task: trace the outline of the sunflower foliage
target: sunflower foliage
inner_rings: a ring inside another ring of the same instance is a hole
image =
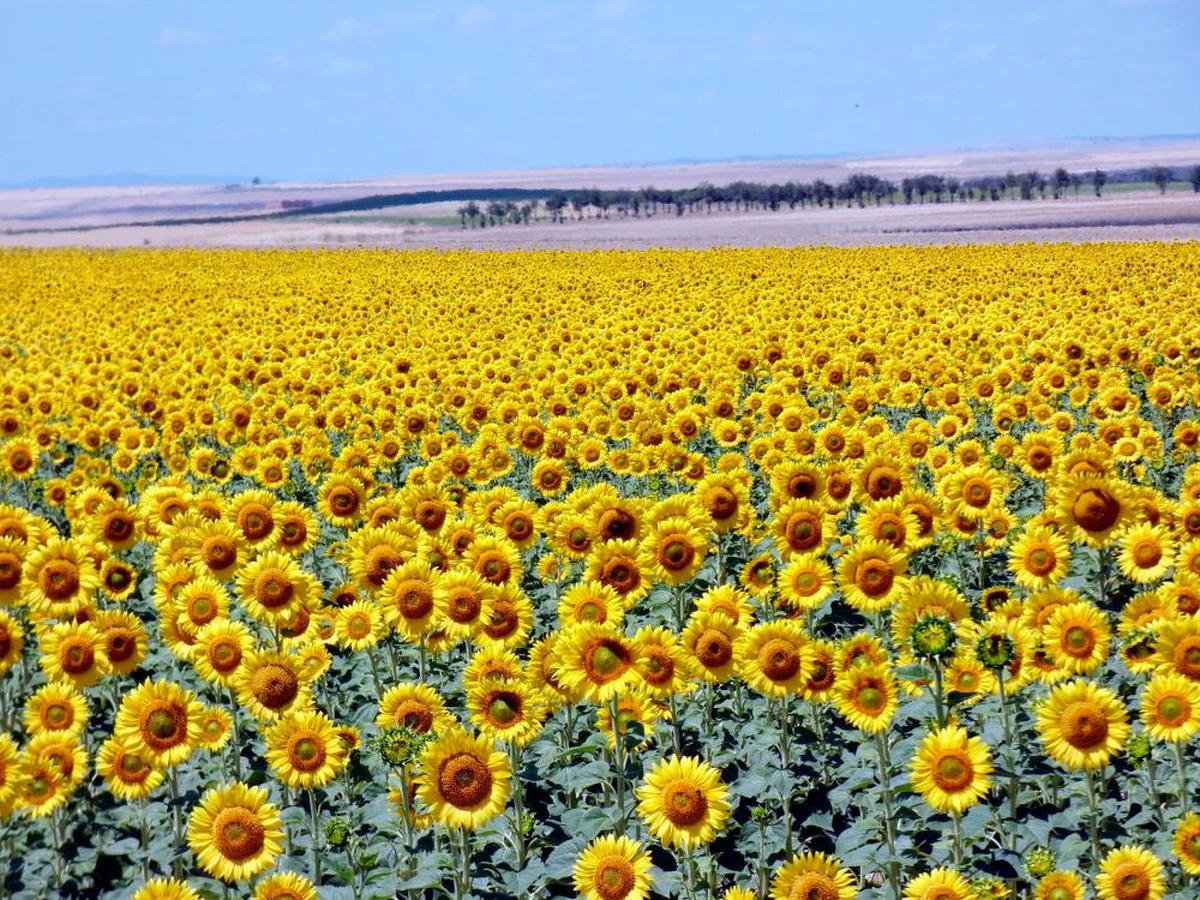
[[[511,897],[964,900],[1200,897],[1200,800],[1195,772],[1200,715],[1200,360],[1195,244],[607,253],[3,252],[0,272],[0,893],[11,897],[216,898]]]

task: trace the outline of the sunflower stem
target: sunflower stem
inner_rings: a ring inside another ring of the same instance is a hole
[[[1160,830],[1165,831],[1166,827],[1162,800],[1158,789],[1156,767],[1152,752],[1146,759],[1146,767],[1148,792]]]
[[[512,794],[514,810],[514,815],[512,823],[512,833],[518,873],[525,869],[526,849],[524,830],[523,788],[520,775],[521,767],[521,749],[517,744],[509,742],[509,754],[512,773]],[[622,792],[621,797],[622,821],[624,817]]]
[[[939,728],[944,728],[947,721],[944,693],[943,674],[940,660],[935,657],[931,660],[934,675],[933,696],[935,703],[935,710]]]
[[[62,822],[63,806],[51,812],[51,826],[55,845],[54,864],[56,881],[60,889],[65,888],[66,876],[65,861],[63,857],[63,849],[65,842],[62,829]]]
[[[311,846],[313,884],[319,889],[322,882],[322,865],[319,845],[320,839],[320,813],[319,802],[311,786],[307,791],[310,810]]]
[[[462,836],[461,847],[461,878],[459,898],[465,898],[470,896],[471,890],[471,832],[465,828],[460,831]]]
[[[785,696],[780,703],[778,724],[779,734],[779,747],[781,768],[786,773],[790,772],[789,706],[789,698]],[[793,849],[793,834],[791,810],[791,793],[790,788],[784,788],[781,793],[781,801],[785,827],[785,850],[787,857],[791,856]],[[790,786],[790,779],[785,778],[784,783]]]
[[[765,836],[766,823],[765,818],[758,822],[759,839],[758,844],[757,885],[757,897],[763,898],[767,896],[770,868],[766,851]]]
[[[673,690],[668,696],[668,703],[672,726],[673,745],[676,756],[682,756],[682,728],[679,716],[676,694]]]
[[[148,800],[143,798],[140,805],[140,850],[142,878],[143,882],[150,881],[150,876],[149,836],[148,817]]]
[[[961,824],[961,813],[955,812],[953,815],[953,857],[955,868],[961,868],[964,859],[962,829]]]
[[[1006,761],[1010,772],[1007,786],[1008,808],[1007,847],[1011,850],[1015,850],[1019,785],[1012,754],[1013,743],[1011,719],[1008,703],[1008,697],[1004,682],[1005,668],[1002,667],[996,671],[1002,716],[1003,733],[1005,740]]]
[[[232,730],[231,739],[231,747],[235,779],[240,782],[242,778],[241,763],[241,745],[239,731],[239,705],[231,687],[226,689],[231,709]]]
[[[875,741],[884,809],[884,831],[889,853],[889,861],[887,866],[888,880],[895,900],[900,900],[901,895],[898,863],[896,861],[896,845],[895,818],[893,812],[893,800],[890,782],[890,762],[885,733],[881,730],[875,733]]]
[[[1182,817],[1187,817],[1190,807],[1188,793],[1188,784],[1185,757],[1183,747],[1183,742],[1177,740],[1174,744],[1174,751],[1177,767],[1180,793],[1181,813]]]
[[[182,838],[181,805],[178,784],[178,766],[172,766],[169,770],[170,803],[172,812],[172,824],[173,846],[175,854],[172,864],[172,870],[175,878],[182,878]]]
[[[375,647],[366,648],[373,681],[378,700],[382,702],[384,692],[381,683],[375,651]]]
[[[1089,768],[1085,773],[1088,793],[1089,813],[1089,831],[1092,850],[1092,865],[1093,873],[1098,872],[1101,856],[1101,850],[1099,834],[1099,806],[1094,774]]]
[[[626,794],[624,748],[624,736],[621,732],[620,725],[620,715],[619,696],[615,694],[609,699],[609,708],[610,722],[613,732],[614,744],[613,755],[616,774],[616,789],[619,819],[620,823],[620,833],[623,833],[626,822]]]

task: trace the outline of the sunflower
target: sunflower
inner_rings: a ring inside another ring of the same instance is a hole
[[[229,618],[230,600],[229,593],[221,582],[209,575],[200,575],[179,589],[175,595],[174,607],[184,613],[195,628],[199,630],[216,618]]]
[[[24,759],[18,768],[18,776],[14,781],[14,804],[34,818],[40,818],[51,814],[66,802],[69,795],[69,788],[61,772],[53,762],[45,761],[32,763]]]
[[[111,665],[112,672],[117,675],[128,675],[142,663],[148,653],[148,639],[145,626],[134,614],[121,610],[101,610],[94,619],[96,625],[101,630],[105,646],[105,654]]]
[[[94,508],[91,516],[90,531],[102,540],[113,550],[127,550],[137,542],[141,535],[141,528],[134,508],[125,499],[107,497]]]
[[[24,767],[31,768],[42,763],[51,763],[62,777],[67,790],[72,791],[82,784],[88,773],[88,753],[78,736],[56,732],[48,732],[31,737],[23,749]]]
[[[424,747],[421,762],[421,777],[418,787],[418,796],[438,822],[449,828],[458,828],[475,831],[504,811],[510,792],[511,767],[506,754],[496,750],[492,738],[475,737],[457,727],[444,733]]]
[[[311,681],[291,654],[269,651],[251,651],[232,680],[239,702],[253,713],[257,719],[269,721],[295,709],[307,709],[311,704]]]
[[[649,692],[641,686],[632,688],[617,698],[617,711],[615,727],[611,706],[602,706],[598,709],[596,725],[598,730],[605,735],[610,748],[615,750],[617,746],[618,734],[622,740],[627,739],[630,724],[635,722],[642,726],[645,738],[637,748],[640,752],[648,747],[653,739],[653,727],[655,723],[669,715],[669,711],[662,705],[654,700]]]
[[[976,464],[957,469],[941,480],[939,487],[951,513],[975,522],[980,522],[991,514],[1004,507],[1006,496],[1005,476],[986,465]]]
[[[1162,579],[1173,566],[1176,552],[1175,540],[1167,529],[1162,525],[1140,524],[1125,529],[1118,537],[1119,550],[1118,559],[1121,570],[1126,577],[1138,584],[1149,584]]]
[[[315,581],[290,557],[272,550],[260,555],[238,572],[237,580],[240,596],[245,610],[253,619],[272,625],[286,624],[294,618],[297,608],[307,606],[311,595],[316,593]]]
[[[1176,828],[1173,844],[1173,848],[1184,871],[1191,875],[1200,875],[1200,814],[1191,812],[1180,820]]]
[[[241,622],[218,618],[202,627],[196,634],[195,647],[192,662],[198,674],[206,681],[226,687],[232,687],[237,673],[246,657],[253,650],[254,642],[250,629]]]
[[[833,688],[833,697],[836,708],[852,725],[868,733],[875,733],[886,729],[894,716],[898,703],[898,692],[895,677],[888,664],[866,663],[849,667],[837,676]]]
[[[415,558],[392,570],[378,592],[377,598],[386,622],[407,640],[418,640],[432,630],[435,613],[435,586],[438,575],[425,559]]]
[[[24,720],[26,730],[31,736],[48,732],[60,732],[77,736],[85,729],[88,718],[88,703],[82,692],[69,683],[52,681],[37,690],[26,702]]]
[[[645,784],[637,789],[638,811],[652,836],[667,846],[689,851],[712,842],[727,823],[731,810],[728,800],[728,790],[722,781],[720,770],[697,758],[672,756],[655,765],[645,776]]]
[[[25,633],[18,619],[0,609],[0,677],[5,674],[20,661],[25,644]]]
[[[909,881],[904,888],[903,900],[975,900],[976,895],[969,882],[955,870],[939,867],[918,876]]]
[[[482,630],[484,624],[490,617],[491,600],[496,589],[473,571],[454,570],[440,576],[435,584],[434,599],[440,622],[449,637],[456,640],[468,638]]]
[[[340,555],[354,582],[364,591],[372,595],[380,589],[392,571],[416,555],[419,529],[409,524],[393,521],[381,527],[365,526],[353,532]]]
[[[190,561],[221,582],[228,581],[237,574],[239,565],[243,562],[247,553],[241,532],[233,525],[223,520],[205,522],[197,528],[189,554]]]
[[[102,744],[97,757],[97,770],[111,792],[120,799],[128,802],[146,797],[164,781],[164,770],[152,763],[150,755],[143,752],[131,741],[113,737]]]
[[[744,480],[723,472],[714,472],[698,481],[693,494],[697,503],[707,516],[710,528],[720,535],[735,528],[743,528],[755,512],[750,503],[750,492]]]
[[[1063,870],[1056,870],[1048,873],[1037,882],[1033,894],[1033,900],[1084,900],[1086,893],[1086,884],[1076,872]]]
[[[114,728],[114,736],[129,742],[147,755],[153,765],[168,768],[178,765],[188,758],[200,738],[200,719],[203,709],[192,693],[171,682],[147,680],[122,698]]]
[[[354,652],[360,652],[376,646],[381,638],[386,634],[386,625],[379,607],[371,600],[363,599],[337,610],[335,617],[335,634],[338,644]]]
[[[150,879],[132,896],[132,900],[200,900],[200,895],[183,881],[172,878]]]
[[[56,538],[29,553],[22,566],[21,597],[33,612],[43,618],[70,618],[89,606],[99,585],[99,575],[97,567],[88,555],[88,548],[82,540],[66,540]]]
[[[1157,638],[1155,642],[1155,660],[1160,672],[1176,672],[1194,681],[1200,681],[1200,615],[1194,614],[1161,623],[1157,630]]]
[[[1093,476],[1083,476],[1068,480],[1058,488],[1056,506],[1063,520],[1071,525],[1075,541],[1095,547],[1105,546],[1112,538],[1132,521],[1135,511],[1128,489],[1118,480]]]
[[[293,789],[325,787],[348,762],[348,752],[336,733],[333,722],[319,712],[293,710],[279,717],[265,732],[267,763],[280,782]]]
[[[1130,733],[1126,709],[1114,692],[1082,679],[1077,679],[1053,688],[1037,711],[1039,732],[1050,756],[1066,768],[1092,770],[1103,767],[1124,745]]]
[[[503,682],[524,680],[526,676],[520,658],[510,650],[498,647],[482,648],[472,655],[462,675],[463,688],[468,690],[474,685],[488,681]]]
[[[752,688],[767,696],[786,697],[802,692],[812,673],[813,660],[808,638],[800,624],[791,620],[779,620],[756,625],[744,632],[738,640],[734,656],[741,661],[741,675]]]
[[[262,879],[255,885],[253,900],[319,900],[318,890],[309,879],[294,872],[281,872]]]
[[[48,680],[68,681],[79,690],[95,684],[112,670],[107,656],[104,635],[93,623],[69,621],[56,623],[43,633],[40,640],[40,664]]]
[[[794,855],[775,873],[771,887],[770,900],[800,900],[804,898],[819,898],[823,900],[854,900],[857,894],[855,877],[836,858],[820,852],[806,852]]]
[[[906,580],[903,575],[907,567],[906,556],[889,544],[877,541],[866,541],[854,545],[842,559],[837,575],[844,599],[859,612],[878,612],[891,607],[904,588]]]
[[[689,689],[695,676],[695,665],[682,648],[676,635],[664,627],[653,627],[647,626],[636,632],[632,638],[633,666],[645,689],[651,696],[663,698],[682,693]]]
[[[510,540],[486,534],[480,536],[473,542],[464,555],[464,559],[468,566],[487,582],[497,586],[510,583],[520,584],[524,574],[522,561],[519,549]]]
[[[830,541],[836,535],[832,521],[821,502],[805,499],[792,499],[782,505],[776,513],[771,526],[777,549],[786,556],[797,554],[821,554],[826,550]]]
[[[498,587],[493,593],[488,617],[484,621],[481,629],[475,636],[476,643],[482,648],[510,648],[524,645],[533,627],[534,612],[531,600],[515,582],[509,582]]]
[[[697,611],[690,619],[680,639],[680,643],[684,650],[689,653],[698,673],[706,682],[720,682],[729,680],[737,671],[740,661],[737,654],[738,640],[742,632],[736,621],[723,612],[701,612]]]
[[[188,826],[188,843],[200,867],[211,876],[230,883],[248,880],[272,867],[283,850],[284,827],[277,808],[269,801],[266,787],[252,787],[239,782],[216,786],[207,791],[192,812]]]
[[[619,594],[609,586],[598,582],[585,580],[574,585],[563,594],[558,603],[558,613],[561,624],[565,627],[586,622],[607,623],[619,628],[622,624],[625,612],[625,603]]]
[[[1111,641],[1111,630],[1106,615],[1085,600],[1057,607],[1043,630],[1043,647],[1056,666],[1071,674],[1080,675],[1090,674],[1108,658]]]
[[[381,730],[398,727],[408,728],[421,733],[440,733],[455,723],[453,715],[447,710],[444,699],[430,685],[414,683],[405,683],[394,686],[385,692],[380,702],[380,709],[376,722]]]
[[[279,536],[274,512],[275,498],[270,492],[261,490],[244,491],[229,498],[224,502],[223,517],[239,529],[247,545],[260,551],[272,548],[277,544]]]
[[[574,867],[573,878],[576,892],[586,900],[646,900],[650,895],[652,880],[650,873],[651,863],[650,857],[640,843],[624,836],[603,835],[594,839],[580,854]]]
[[[1162,900],[1166,893],[1166,883],[1163,864],[1154,854],[1143,848],[1131,846],[1123,846],[1110,851],[1100,863],[1100,872],[1094,881],[1098,900]]]
[[[366,497],[365,489],[358,479],[346,474],[336,474],[328,477],[322,485],[319,493],[318,510],[333,525],[340,528],[348,528],[354,524],[362,513]]]
[[[227,744],[231,736],[233,723],[232,715],[220,706],[206,706],[200,716],[200,736],[197,744],[200,748],[213,752],[220,750]]]
[[[1148,733],[1155,740],[1176,743],[1189,740],[1200,730],[1200,684],[1174,672],[1155,675],[1147,684],[1142,698],[1141,717]]]
[[[628,638],[609,624],[583,623],[563,630],[555,643],[557,662],[556,676],[559,683],[573,696],[602,704],[623,689],[633,675],[634,647]]]
[[[642,568],[637,543],[631,540],[614,540],[600,543],[593,547],[587,559],[586,579],[600,582],[609,586],[621,596],[627,607],[631,606],[651,589],[649,573]]]
[[[26,543],[13,537],[0,536],[0,606],[12,604],[20,600],[23,564],[28,550]]]
[[[1030,525],[1010,548],[1009,568],[1018,584],[1036,592],[1054,586],[1069,573],[1070,549],[1065,539],[1056,532],[1043,526]]]
[[[474,683],[467,689],[466,704],[471,720],[483,734],[497,741],[506,741],[520,747],[525,746],[537,736],[549,711],[540,693],[523,680],[513,679],[504,681],[488,680]]]
[[[672,517],[656,523],[648,532],[642,543],[638,562],[641,569],[652,575],[657,582],[674,586],[683,584],[694,578],[704,561],[708,549],[705,536],[685,517]]]
[[[989,776],[992,770],[988,745],[978,738],[969,736],[965,729],[958,726],[947,726],[930,733],[921,743],[912,759],[913,788],[938,812],[960,815],[986,795],[991,785]]]
[[[294,557],[300,557],[315,547],[320,535],[319,525],[316,518],[307,506],[291,501],[277,503],[271,510],[275,523],[275,530],[277,537],[276,549]]]

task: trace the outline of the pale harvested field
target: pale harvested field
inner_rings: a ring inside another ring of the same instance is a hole
[[[565,169],[430,176],[316,184],[290,183],[239,189],[219,185],[0,190],[0,245],[63,246],[294,246],[363,245],[409,247],[550,248],[747,245],[844,245],[981,242],[1200,239],[1200,195],[1175,191],[1162,198],[1154,192],[1114,193],[1098,199],[1083,191],[1060,200],[978,202],[767,212],[660,215],[650,219],[618,218],[466,230],[405,223],[407,217],[454,215],[455,202],[383,209],[360,216],[310,217],[164,226],[130,226],[120,224],[158,219],[257,214],[278,211],[283,200],[309,199],[318,204],[384,193],[479,187],[672,187],[735,181],[840,180],[856,170],[896,179],[925,172],[960,177],[1037,169],[1047,174],[1059,165],[1080,173],[1096,167],[1113,170],[1159,164],[1183,165],[1200,161],[1200,142],[1136,146],[1093,145],[870,159],[833,159]]]

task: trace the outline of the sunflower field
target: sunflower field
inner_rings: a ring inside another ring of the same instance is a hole
[[[1200,244],[1095,244],[912,249],[462,253],[227,251],[5,251],[0,263],[0,895],[21,898],[521,898],[791,900],[1054,900],[1200,898]]]

